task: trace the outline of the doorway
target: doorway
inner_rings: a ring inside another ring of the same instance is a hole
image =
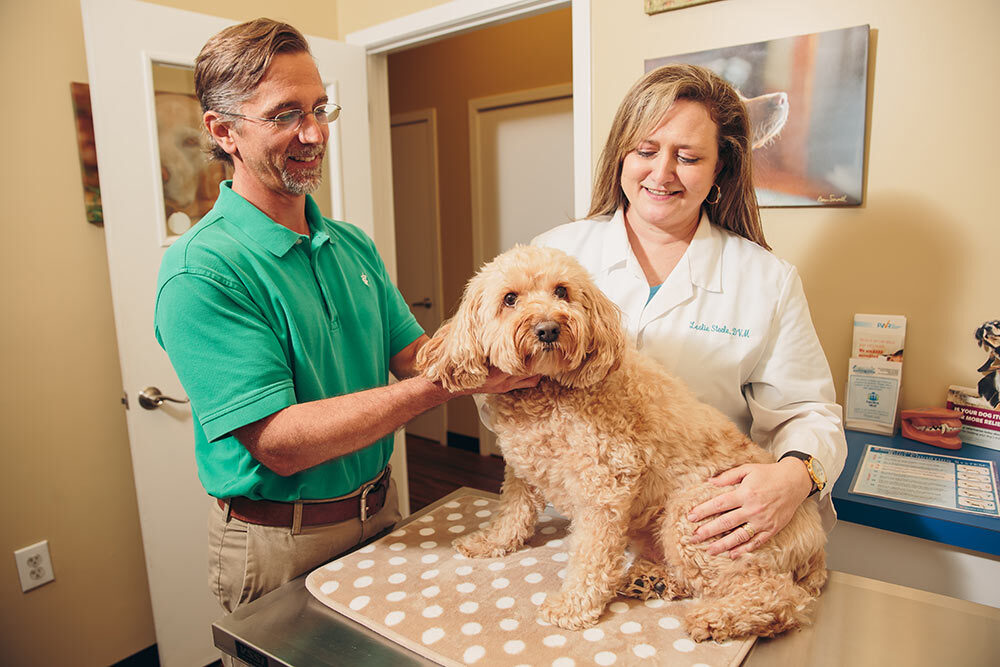
[[[545,190],[556,179],[571,198],[564,208],[572,215],[573,168],[572,114],[565,116],[571,98],[566,97],[573,74],[571,11],[569,7],[489,27],[388,55],[389,106],[393,116],[434,108],[437,124],[438,192],[440,227],[439,265],[430,266],[430,254],[418,253],[401,241],[400,230],[410,219],[406,205],[396,207],[396,258],[400,273],[400,289],[407,294],[403,279],[405,263],[417,263],[417,272],[440,275],[442,302],[440,312],[444,319],[453,313],[467,280],[473,275],[484,253],[496,254],[478,245],[474,232],[472,165],[470,130],[474,109],[489,110],[481,103],[484,98],[513,95],[514,102],[496,107],[517,107],[516,97],[527,91],[564,86],[559,96],[565,99],[559,110],[566,130],[541,141],[537,139],[524,144],[526,164],[540,159],[529,155],[563,155],[566,167],[555,169],[536,185]],[[454,447],[479,452],[479,419],[471,396],[448,402],[444,443]],[[553,220],[545,213],[539,213],[539,232],[568,220],[566,215]],[[399,180],[429,180],[403,173],[394,173],[394,189],[406,190],[412,186]],[[517,142],[503,141],[505,161],[517,161]],[[491,178],[494,182],[499,172],[493,169]]]

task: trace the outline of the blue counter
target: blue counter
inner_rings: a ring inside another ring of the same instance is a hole
[[[850,493],[850,488],[868,444],[931,454],[994,461],[996,468],[1000,471],[1000,451],[966,444],[960,450],[947,450],[897,436],[884,436],[846,430],[849,453],[845,466],[833,489],[833,500],[839,519],[985,553],[1000,556],[1000,518],[930,507]]]

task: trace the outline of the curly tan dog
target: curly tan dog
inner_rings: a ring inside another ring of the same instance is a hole
[[[771,462],[774,458],[747,438],[717,410],[696,400],[684,384],[626,342],[618,311],[573,258],[555,249],[518,246],[488,263],[470,280],[457,313],[421,350],[417,362],[425,376],[453,390],[479,387],[492,365],[510,374],[542,374],[538,387],[488,397],[485,404],[507,465],[498,517],[484,529],[454,541],[457,549],[469,557],[497,557],[518,550],[533,533],[539,511],[550,501],[571,519],[571,554],[562,591],[547,598],[540,608],[541,619],[571,630],[592,626],[618,592],[636,597],[701,598],[685,617],[686,629],[695,640],[769,636],[808,623],[807,604],[818,596],[826,578],[823,530],[813,501],[802,504],[787,527],[759,548],[737,558],[706,554],[707,543],[687,544],[697,525],[685,519],[691,507],[726,490],[707,482],[708,478],[740,464]],[[630,563],[626,552],[630,543],[636,556]]]

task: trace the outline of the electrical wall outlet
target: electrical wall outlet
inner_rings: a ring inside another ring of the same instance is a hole
[[[23,593],[54,580],[54,575],[47,540],[44,540],[33,545],[15,551],[14,553]]]

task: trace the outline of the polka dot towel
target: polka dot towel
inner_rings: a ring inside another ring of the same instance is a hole
[[[739,664],[754,641],[696,644],[687,637],[680,620],[687,602],[643,601],[621,598],[612,602],[596,626],[582,631],[568,631],[537,620],[537,605],[560,587],[568,558],[567,521],[550,510],[542,514],[534,538],[520,551],[498,559],[467,559],[452,549],[450,541],[489,522],[499,502],[471,491],[457,497],[376,542],[316,570],[306,578],[307,588],[319,601],[397,643],[442,665],[569,667],[588,665],[708,665],[720,667]]]

